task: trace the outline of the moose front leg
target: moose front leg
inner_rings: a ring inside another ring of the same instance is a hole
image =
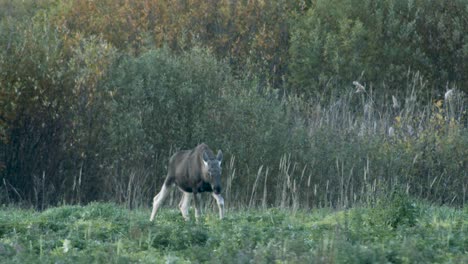
[[[198,196],[196,192],[193,193],[193,198],[195,209],[195,218],[198,223],[198,220],[200,216],[200,206]]]
[[[189,220],[189,209],[190,197],[190,193],[184,192],[183,191],[183,195],[181,200],[179,204],[179,208],[182,214],[183,218],[187,221]]]
[[[212,193],[212,195],[216,200],[218,206],[219,212],[219,218],[222,219],[223,219],[224,215],[224,201],[223,197],[219,194]]]

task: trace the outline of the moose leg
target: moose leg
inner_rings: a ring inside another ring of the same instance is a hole
[[[193,195],[194,204],[195,208],[195,215],[196,221],[198,221],[200,214],[200,207],[198,198],[197,193],[194,192]]]
[[[153,207],[150,219],[150,221],[153,221],[155,216],[158,209],[169,193],[168,187],[164,184],[160,192],[154,197],[153,202]]]
[[[220,219],[223,219],[224,215],[224,201],[223,197],[219,194],[212,193],[212,195],[216,200],[218,207],[219,211],[219,215]]]
[[[183,218],[187,221],[189,220],[189,209],[190,197],[190,193],[184,192],[183,191],[183,195],[181,200],[179,204],[179,208],[182,214]]]

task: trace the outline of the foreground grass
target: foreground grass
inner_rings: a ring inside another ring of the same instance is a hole
[[[252,210],[228,212],[226,219],[219,221],[213,212],[207,212],[199,223],[183,221],[178,210],[163,208],[153,224],[148,221],[150,210],[128,210],[113,204],[96,203],[85,206],[65,206],[49,209],[41,213],[8,207],[0,210],[0,263],[127,263],[131,262],[154,263],[196,263],[201,262],[226,263],[381,263],[468,263],[468,243],[467,239],[468,211],[449,208],[410,204],[377,205],[373,208],[356,208],[340,211],[324,209],[293,213],[289,211],[274,209],[263,211]]]

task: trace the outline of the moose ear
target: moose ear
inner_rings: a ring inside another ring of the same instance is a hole
[[[208,154],[205,152],[207,151],[203,152],[203,160],[204,162],[208,162],[210,160]]]
[[[206,152],[203,152],[202,159],[203,157],[203,162],[206,168],[207,167],[208,169],[208,164],[209,158]]]
[[[217,154],[217,159],[220,163],[221,164],[223,158],[223,154],[221,150],[219,150]]]

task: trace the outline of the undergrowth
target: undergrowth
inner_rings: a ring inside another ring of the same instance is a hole
[[[0,263],[29,263],[33,262],[50,263],[127,263],[131,262],[152,263],[270,263],[274,262],[305,263],[467,263],[467,244],[468,210],[431,206],[414,201],[402,194],[396,194],[387,200],[383,199],[371,207],[357,207],[352,209],[337,211],[327,208],[308,211],[295,211],[275,208],[264,210],[257,209],[230,211],[223,221],[218,220],[214,211],[208,210],[199,222],[183,220],[177,210],[164,208],[158,215],[154,223],[148,222],[149,210],[129,210],[113,204],[95,203],[85,206],[63,206],[40,212],[9,207],[2,208],[0,212]]]

